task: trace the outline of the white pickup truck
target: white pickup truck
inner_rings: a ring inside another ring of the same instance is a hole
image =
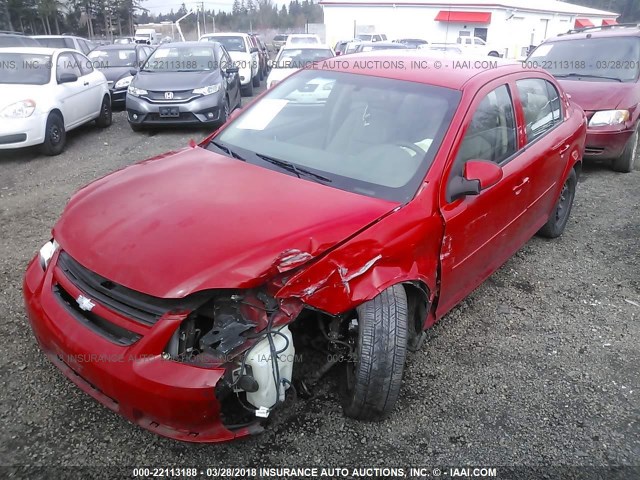
[[[135,32],[134,39],[135,43],[141,43],[151,45],[158,45],[162,36],[154,29],[150,28],[138,28]]]
[[[505,54],[505,49],[489,45],[481,38],[477,37],[466,36],[457,38],[457,44],[462,48],[465,53],[472,53],[479,56],[486,56],[503,57]]]

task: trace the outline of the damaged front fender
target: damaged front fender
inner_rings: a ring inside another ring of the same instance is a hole
[[[418,203],[410,203],[371,226],[329,253],[295,272],[276,293],[277,298],[297,298],[309,306],[333,315],[345,312],[374,297],[393,284],[417,281],[423,282],[431,292],[436,292],[436,283],[442,224],[438,216],[425,217],[417,214],[423,206]]]

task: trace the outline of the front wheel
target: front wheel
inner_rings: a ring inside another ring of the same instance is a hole
[[[361,420],[381,420],[392,411],[399,395],[407,350],[408,326],[408,314],[406,293],[402,285],[396,285],[387,289],[371,300],[357,307],[357,333],[354,333],[355,345],[355,358],[346,364],[346,391],[343,401],[344,415]]]
[[[249,97],[253,96],[253,85],[251,81],[246,85],[246,86],[241,89],[241,93],[246,96],[250,96]]]
[[[96,125],[100,128],[106,128],[112,124],[112,114],[111,101],[109,97],[105,96],[103,99],[98,118],[96,120]]]
[[[557,202],[547,222],[538,232],[539,235],[548,238],[557,238],[564,232],[573,204],[577,182],[577,177],[575,169],[572,169],[567,179],[564,184]]]
[[[260,76],[259,71],[252,79],[252,86],[257,88],[258,87],[260,86]]]
[[[629,173],[633,171],[633,169],[637,153],[640,126],[630,138],[625,146],[623,153],[620,157],[614,160],[612,164],[612,170],[623,173]]]
[[[54,112],[49,114],[45,129],[45,139],[41,148],[43,153],[50,156],[60,155],[64,149],[66,141],[66,133],[63,119],[60,114]]]

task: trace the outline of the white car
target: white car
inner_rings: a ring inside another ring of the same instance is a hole
[[[74,50],[45,48],[0,48],[0,64],[5,66],[0,77],[0,149],[12,149],[42,144],[42,151],[48,155],[56,155],[64,151],[66,132],[94,120],[99,127],[108,127],[112,122],[111,102],[107,81],[103,74],[93,68],[90,59]]]
[[[290,75],[302,68],[308,67],[315,62],[321,61],[335,56],[333,49],[327,45],[319,44],[287,45],[281,48],[272,65],[272,69],[267,79],[267,88],[270,88]]]
[[[289,34],[285,46],[307,44],[322,44],[321,40],[317,35],[313,34]]]
[[[71,35],[35,35],[30,38],[36,39],[41,46],[49,48],[68,48],[73,49],[86,55],[96,47],[96,44],[86,39]]]
[[[458,37],[457,41],[457,45],[462,48],[463,52],[467,54],[472,54],[478,56],[482,56],[505,57],[506,49],[487,44],[482,38],[467,36],[465,37]]]
[[[207,34],[200,37],[199,41],[213,41],[221,43],[229,54],[234,64],[233,66],[239,68],[240,81],[243,93],[248,96],[253,95],[253,87],[260,87],[259,56],[259,52],[256,47],[252,47],[252,43],[248,34],[244,33],[217,33],[215,34]]]

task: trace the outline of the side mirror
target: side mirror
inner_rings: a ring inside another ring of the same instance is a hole
[[[129,72],[131,76],[136,76],[138,72],[138,70],[137,69],[132,68]]]
[[[59,84],[70,83],[76,82],[78,80],[78,76],[74,74],[70,73],[62,73],[59,78],[58,82]]]
[[[483,190],[487,189],[496,184],[503,178],[503,170],[499,165],[493,162],[485,160],[470,160],[465,163],[463,175],[454,177],[451,181],[448,193],[448,201],[452,201],[456,199],[469,195],[477,195]]]
[[[340,56],[342,54],[340,53],[342,52],[339,51],[335,52],[335,54],[336,56]]]

